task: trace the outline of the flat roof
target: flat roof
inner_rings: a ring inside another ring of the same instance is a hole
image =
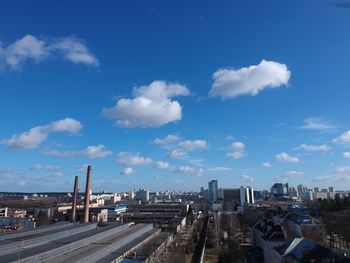
[[[78,261],[89,256],[92,256],[100,250],[109,245],[118,242],[141,229],[150,225],[148,224],[136,224],[120,232],[114,234],[106,238],[96,241],[76,250],[75,250],[68,254],[63,255],[52,259],[45,262],[49,263],[73,263]],[[135,239],[128,243],[128,246],[131,242],[136,240]],[[136,246],[135,245],[130,248]],[[124,251],[127,252],[128,250]],[[101,262],[101,260],[98,261]],[[113,260],[117,257],[114,258]]]
[[[60,247],[88,237],[96,234],[101,233],[121,225],[122,224],[110,224],[110,225],[90,230],[63,238],[52,241],[35,247],[24,249],[19,252],[12,253],[0,256],[0,262],[11,262],[28,257],[29,257]]]

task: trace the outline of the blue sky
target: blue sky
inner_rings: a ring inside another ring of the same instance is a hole
[[[144,1],[107,1],[103,4],[93,1],[34,1],[3,1],[0,10],[0,191],[72,191],[74,175],[79,175],[81,184],[85,181],[85,165],[93,165],[93,190],[126,191],[134,188],[145,187],[151,190],[197,190],[211,179],[218,179],[220,187],[235,187],[249,185],[261,190],[270,188],[273,183],[286,181],[293,185],[302,184],[321,187],[330,186],[343,190],[350,189],[350,131],[349,113],[350,9],[345,5],[334,5],[335,1],[270,1]]]

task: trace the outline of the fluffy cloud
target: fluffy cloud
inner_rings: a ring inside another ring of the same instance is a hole
[[[292,178],[298,177],[303,175],[303,173],[298,171],[289,171],[287,172],[286,172],[276,178],[278,180],[283,181],[287,181]]]
[[[54,157],[64,158],[81,157],[86,157],[92,159],[104,158],[112,154],[112,152],[108,150],[107,150],[105,146],[100,144],[101,145],[94,145],[86,147],[84,150],[76,151],[62,151],[53,150],[45,151],[45,154]]]
[[[290,78],[291,73],[285,64],[278,63],[278,62],[262,60],[258,65],[254,65],[237,69],[219,69],[213,74],[214,82],[209,94],[210,97],[219,96],[223,99],[227,99],[248,94],[254,96],[263,90],[269,88],[277,88],[283,85],[287,85]]]
[[[207,149],[209,146],[207,141],[205,140],[186,140],[178,143],[178,148],[176,149],[174,149],[168,153],[168,157],[171,158],[181,158],[186,157],[188,153],[196,150],[200,150]]]
[[[139,153],[121,152],[117,154],[117,163],[123,166],[127,166],[128,167],[133,166],[137,166],[150,164],[152,163],[152,159],[150,158],[141,156]]]
[[[243,175],[240,177],[243,182],[253,182],[254,180],[254,178],[248,175]]]
[[[83,41],[74,37],[70,37],[51,39],[38,38],[31,35],[27,35],[6,46],[0,45],[0,62],[6,67],[16,70],[21,69],[26,62],[31,60],[38,63],[48,58],[61,57],[74,63],[79,63],[89,65],[98,66],[99,63],[97,59],[88,49]]]
[[[334,139],[333,138],[333,143],[340,144],[349,144],[350,142],[350,130],[348,131],[347,131],[342,134],[338,137]]]
[[[177,141],[181,139],[179,136],[175,135],[168,135],[164,138],[160,139],[161,138],[156,138],[153,142],[153,144],[160,145],[167,145]]]
[[[299,129],[314,130],[324,131],[325,130],[330,130],[336,128],[335,126],[331,124],[326,121],[321,117],[314,117],[310,118],[306,118],[303,125],[298,127]]]
[[[68,132],[74,134],[78,133],[83,127],[83,125],[78,121],[74,119],[70,118],[66,118],[64,119],[52,122],[47,128],[47,131],[52,132]]]
[[[295,149],[307,151],[316,151],[325,152],[330,150],[331,148],[327,145],[313,145],[301,144],[301,145],[295,148]]]
[[[236,152],[231,152],[227,153],[227,154],[226,156],[233,159],[239,159],[245,156],[244,152],[238,151]]]
[[[2,140],[0,143],[6,145],[11,148],[26,149],[33,149],[37,147],[44,142],[47,138],[50,132],[66,132],[74,134],[80,131],[83,126],[80,122],[74,119],[70,118],[66,118],[61,120],[55,121],[47,125],[35,127],[18,135],[16,134],[12,135],[11,138]]]
[[[269,162],[265,162],[261,164],[263,167],[267,168],[271,168],[272,166]]]
[[[167,157],[172,158],[182,158],[186,157],[188,152],[183,150],[178,149],[174,149],[172,150],[168,153]]]
[[[96,66],[100,65],[98,60],[88,49],[85,44],[85,42],[79,39],[72,37],[66,37],[64,38],[58,39],[55,41],[48,47],[51,52],[56,52],[61,53],[64,59],[65,59],[74,63],[79,64],[83,64]]]
[[[188,152],[200,149],[204,149],[208,148],[208,144],[207,141],[203,140],[185,140],[187,141],[182,141],[177,145],[183,150]]]
[[[276,158],[277,160],[282,162],[295,163],[299,162],[299,158],[297,157],[290,156],[288,153],[282,152],[278,154],[277,153]]]
[[[244,150],[245,148],[245,147],[244,143],[240,142],[234,142],[229,146],[229,150]]]
[[[158,161],[154,163],[154,166],[160,169],[170,169],[172,167],[168,162]]]
[[[188,166],[180,166],[178,169],[174,170],[175,173],[188,174],[196,176],[202,176],[204,172],[204,169],[200,168],[195,168]]]
[[[153,81],[149,86],[142,86],[133,90],[134,99],[125,99],[123,98],[117,101],[116,106],[109,108],[104,108],[102,114],[106,117],[116,120],[118,125],[126,128],[143,127],[159,127],[168,123],[181,120],[182,116],[182,108],[179,102],[171,99],[172,97],[179,96],[185,96],[189,95],[189,91],[186,86],[176,83],[167,83],[164,81]]]
[[[227,152],[226,156],[233,159],[239,159],[245,156],[246,155],[245,151],[245,147],[244,143],[237,141],[238,142],[233,142],[228,148],[228,150],[233,151],[228,153]]]
[[[125,167],[120,173],[120,175],[131,175],[135,173],[134,169],[130,167]]]
[[[350,158],[350,152],[343,152],[342,154],[344,158]]]

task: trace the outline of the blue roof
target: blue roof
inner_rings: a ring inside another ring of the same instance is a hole
[[[141,263],[144,261],[140,261],[131,259],[124,259],[120,262],[123,263]]]

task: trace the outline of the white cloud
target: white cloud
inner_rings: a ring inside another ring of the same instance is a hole
[[[302,144],[295,148],[295,149],[307,151],[316,151],[325,152],[330,150],[331,148],[327,145],[312,145]]]
[[[105,146],[100,144],[101,145],[94,145],[86,147],[84,150],[76,151],[62,151],[53,150],[45,151],[45,154],[54,157],[64,158],[81,157],[86,157],[92,159],[104,158],[112,154],[112,151],[107,150]]]
[[[244,143],[240,142],[234,142],[229,146],[229,150],[242,150],[242,152],[245,148],[245,147]]]
[[[298,127],[299,129],[314,130],[321,130],[319,131],[325,130],[329,130],[337,128],[333,125],[329,123],[321,117],[312,117],[310,118],[306,118],[303,125]]]
[[[158,161],[154,163],[154,166],[160,169],[170,169],[172,166],[171,167],[170,163],[161,161]]]
[[[345,132],[338,137],[334,139],[333,138],[333,143],[338,144],[350,144],[350,130],[349,130]]]
[[[49,177],[61,177],[65,176],[65,174],[61,172],[53,172],[55,173],[50,173]]]
[[[195,168],[188,166],[181,166],[177,169],[173,171],[176,173],[187,174],[198,176],[202,176],[204,172],[204,169],[200,168]]]
[[[73,134],[78,133],[83,126],[79,121],[71,118],[68,118],[56,121],[55,121],[47,125],[35,127],[18,135],[16,134],[12,135],[11,138],[2,140],[0,143],[6,145],[11,148],[26,149],[33,149],[37,147],[44,142],[47,138],[50,132],[67,132]]]
[[[168,135],[164,138],[160,139],[161,138],[156,138],[153,142],[153,144],[160,145],[167,145],[177,141],[181,139],[179,136],[175,135]]]
[[[172,158],[182,158],[186,157],[188,152],[183,150],[178,149],[174,149],[172,150],[168,153],[167,157]]]
[[[98,66],[99,63],[97,59],[88,49],[83,41],[74,37],[68,37],[55,39],[43,38],[38,38],[31,35],[27,35],[4,47],[0,42],[0,62],[8,68],[16,70],[20,70],[25,63],[31,60],[38,63],[48,58],[61,57],[74,63],[80,63],[88,65]]]
[[[63,58],[77,64],[84,64],[88,65],[97,66],[99,65],[99,62],[97,58],[90,52],[86,46],[84,41],[81,40],[74,37],[66,37],[64,38],[58,39],[49,46],[49,50],[53,51],[54,52],[58,52],[62,54]]]
[[[240,177],[242,181],[247,182],[253,182],[254,180],[254,178],[248,175],[243,175]]]
[[[62,169],[58,166],[52,165],[48,165],[37,163],[38,164],[34,164],[30,169],[31,170],[36,170],[53,171],[59,171]]]
[[[210,171],[214,171],[216,172],[223,171],[231,171],[232,169],[228,167],[218,166],[216,167],[209,168],[206,170]]]
[[[61,132],[78,133],[83,127],[83,125],[78,121],[74,119],[70,118],[66,118],[64,119],[52,122],[49,126],[48,129],[48,131],[57,132]]]
[[[189,163],[196,166],[204,166],[203,162],[205,161],[202,159],[191,159],[190,158]]]
[[[315,177],[311,180],[318,182],[345,182],[350,181],[350,166],[346,166],[342,167],[338,167],[328,176],[323,176]]]
[[[186,140],[178,143],[178,149],[174,149],[169,152],[167,156],[170,158],[182,158],[186,157],[188,153],[196,150],[200,150],[207,149],[209,146],[207,141],[205,140]]]
[[[231,152],[227,153],[227,154],[226,156],[233,159],[239,159],[245,156],[244,152],[238,151],[236,152]]]
[[[104,158],[107,156],[112,154],[112,151],[107,150],[105,146],[103,145],[95,145],[97,146],[92,145],[87,147],[84,152],[84,155],[91,159]]]
[[[304,175],[302,174],[304,173],[297,171],[289,171],[287,172],[286,172],[276,178],[277,180],[284,181],[288,181],[290,179]]]
[[[350,166],[346,166],[344,167],[340,167],[336,168],[331,177],[331,180],[336,181],[349,181],[350,179]]]
[[[40,40],[35,37],[31,35],[27,35],[20,39],[19,39],[5,47],[0,46],[0,59],[7,65],[13,69],[20,69],[22,64],[27,60],[30,59],[34,60],[35,62],[39,62],[46,58],[49,54],[46,48],[46,43],[42,40]]]
[[[102,110],[102,114],[107,117],[117,121],[117,124],[125,128],[144,127],[159,127],[168,123],[181,120],[182,116],[182,108],[179,102],[171,99],[172,97],[179,96],[185,96],[189,95],[189,91],[186,86],[176,83],[167,83],[164,81],[153,81],[150,85],[134,88],[133,93],[135,98],[131,99],[119,99],[114,107],[109,108],[105,108]]]
[[[185,151],[189,152],[191,151],[203,149],[207,149],[208,148],[208,144],[207,141],[203,140],[187,140],[185,141],[181,141],[178,145],[179,147]]]
[[[282,152],[278,154],[277,153],[276,158],[277,160],[282,162],[295,163],[299,162],[299,158],[297,157],[290,156],[288,153]]]
[[[244,143],[237,141],[238,142],[233,142],[228,148],[228,150],[233,151],[226,154],[227,157],[234,159],[239,159],[245,156],[246,156],[245,150],[245,146]]]
[[[137,166],[150,164],[152,163],[152,159],[150,158],[141,156],[140,153],[121,152],[117,154],[117,160],[118,164],[125,166]]]
[[[342,154],[344,158],[350,158],[350,152],[343,152]]]
[[[268,162],[263,162],[261,165],[266,168],[270,168],[273,166]]]
[[[209,94],[210,97],[219,96],[223,99],[227,99],[248,94],[254,96],[263,90],[269,88],[277,88],[283,85],[287,85],[290,78],[291,73],[285,64],[278,63],[278,62],[262,60],[260,64],[238,69],[219,69],[213,74],[214,82]]]
[[[131,167],[125,167],[120,173],[120,175],[131,175],[135,173],[134,169]]]

